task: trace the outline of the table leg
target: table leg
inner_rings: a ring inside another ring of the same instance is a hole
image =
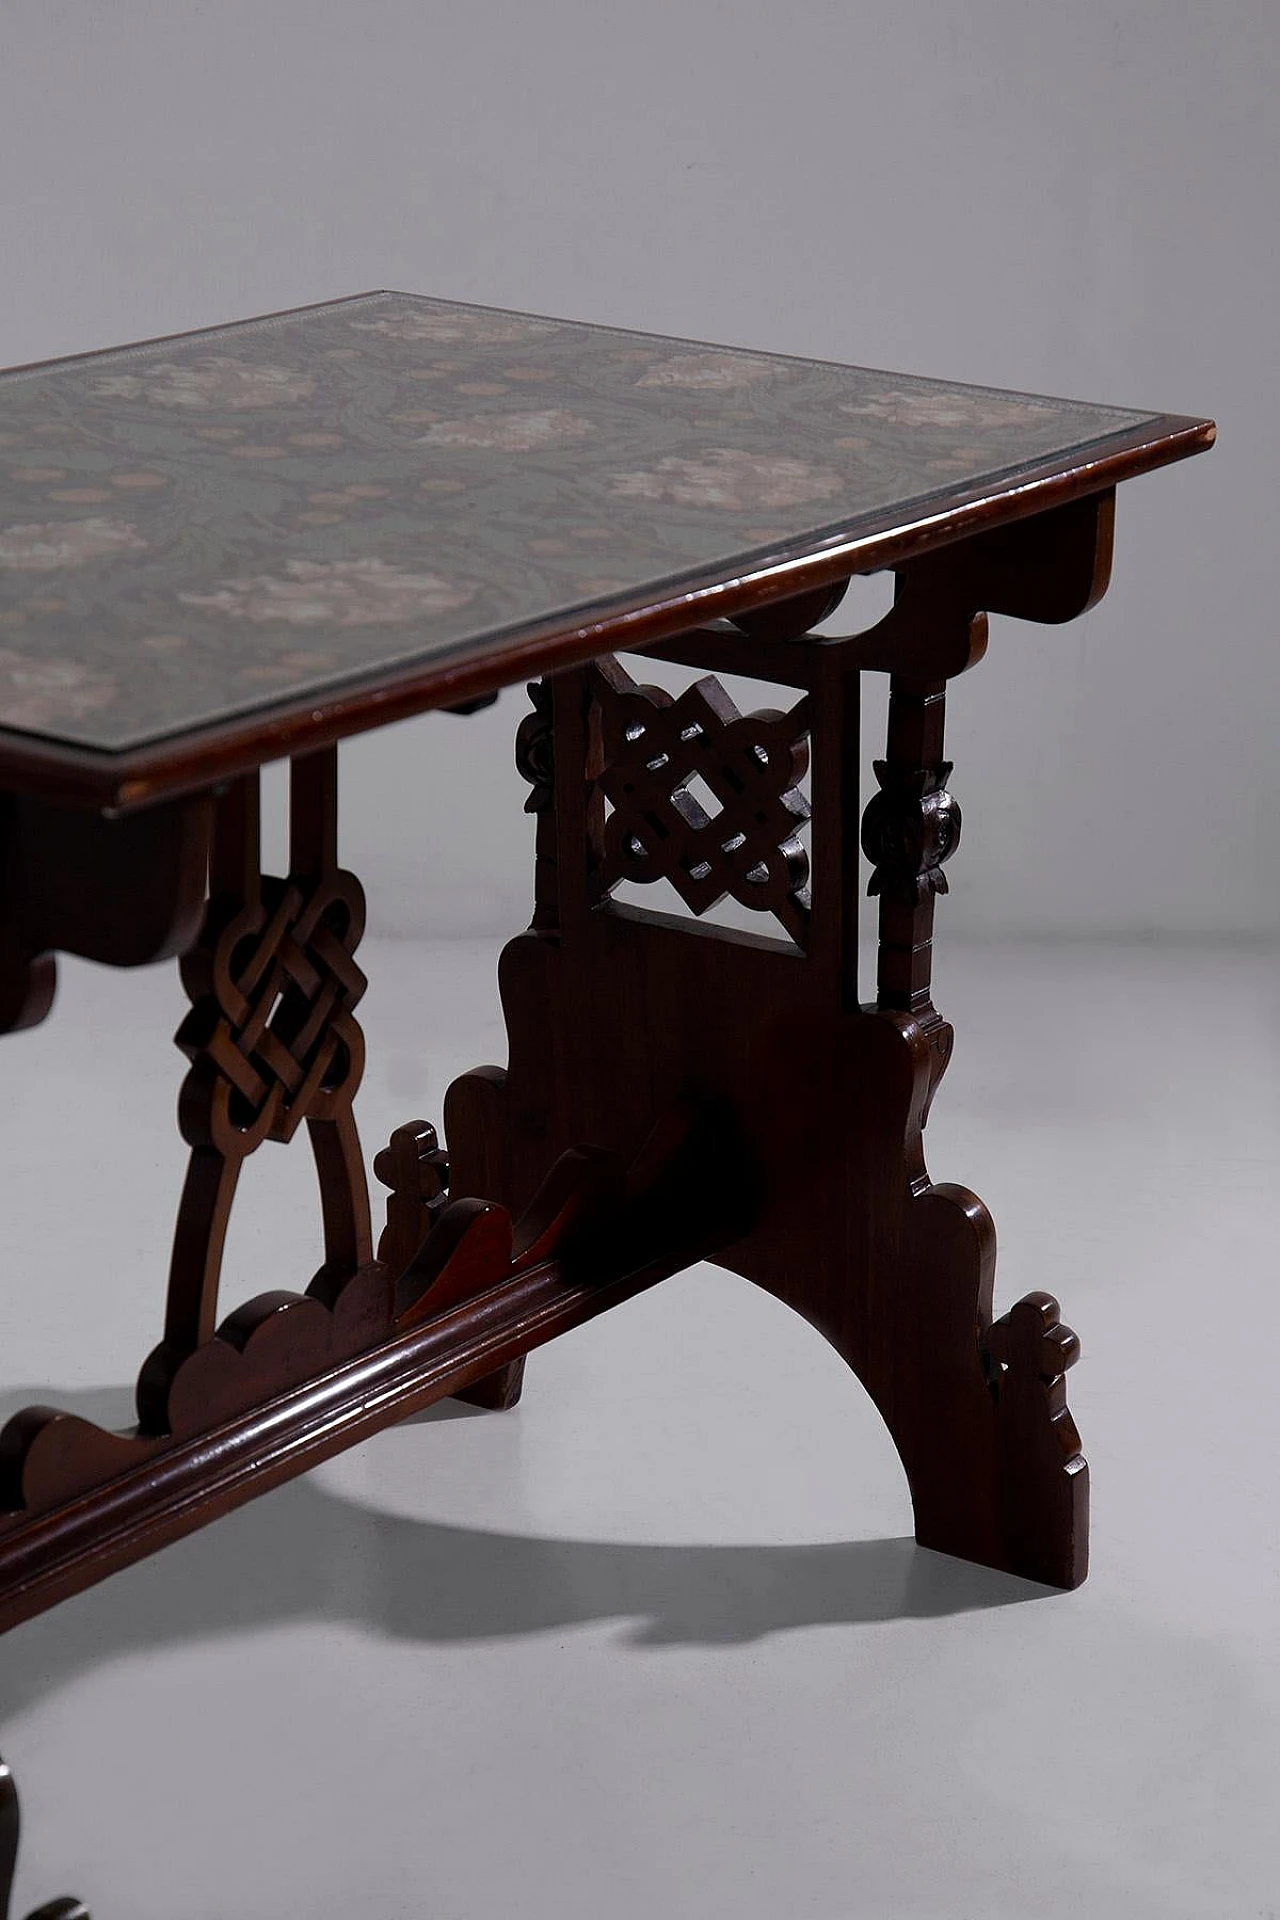
[[[742,716],[711,676],[674,701],[605,658],[540,687],[517,747],[538,824],[534,921],[500,963],[511,1064],[463,1076],[446,1097],[449,1173],[432,1129],[411,1122],[374,1165],[391,1194],[376,1258],[352,1105],[364,1050],[354,1011],[365,982],[353,957],[364,914],[359,884],[335,864],[335,755],[313,754],[293,766],[290,873],[259,872],[256,783],[236,784],[216,804],[200,798],[117,820],[88,819],[10,798],[0,819],[0,869],[10,908],[0,949],[0,1018],[19,1025],[47,1009],[56,948],[127,966],[179,949],[193,1008],[178,1037],[190,1061],[179,1110],[192,1159],[175,1241],[164,1337],[142,1370],[136,1428],[116,1434],[54,1407],[25,1408],[0,1431],[0,1627],[19,1621],[431,1400],[462,1391],[508,1405],[531,1347],[700,1258],[712,1257],[793,1305],[843,1353],[877,1402],[904,1459],[922,1542],[1068,1586],[1083,1578],[1086,1476],[1062,1389],[1076,1346],[1046,1295],[992,1318],[993,1229],[980,1201],[927,1175],[922,1132],[952,1039],[930,996],[931,918],[959,825],[941,753],[945,682],[981,655],[987,610],[1060,621],[1087,607],[1105,585],[1111,502],[1101,495],[903,565],[894,608],[875,629],[837,641],[804,637],[826,593],[661,643],[668,658],[743,669],[801,691],[795,705]],[[288,1141],[305,1120],[316,1160],[327,1257],[304,1292],[273,1290],[217,1317],[222,1238],[242,1159],[267,1140]],[[862,825],[881,913],[877,1001],[857,996],[858,687],[862,671],[892,674],[890,739]],[[612,892],[626,878],[669,879],[695,917],[727,892],[774,924],[770,937],[618,906]],[[812,751],[812,855],[802,840]]]
[[[53,950],[64,945],[119,965],[138,964],[177,947],[192,1007],[177,1036],[188,1062],[178,1113],[191,1154],[174,1239],[163,1337],[141,1368],[135,1427],[116,1433],[54,1406],[28,1406],[0,1430],[0,1631],[401,1417],[452,1393],[501,1407],[514,1401],[525,1352],[638,1288],[656,1283],[729,1234],[731,1206],[701,1186],[692,1208],[688,1165],[714,1166],[694,1127],[666,1131],[627,1159],[572,1147],[548,1160],[519,1218],[483,1195],[450,1199],[447,1158],[426,1122],[399,1127],[374,1169],[389,1190],[386,1227],[373,1254],[368,1192],[352,1106],[365,1051],[355,1012],[365,983],[354,956],[364,919],[360,884],[336,864],[336,754],[327,750],[292,765],[289,872],[260,872],[257,778],[236,782],[219,797],[120,822],[55,817],[41,808],[14,807],[0,861],[12,905],[0,958],[0,1004],[16,1021],[48,1010]],[[276,1287],[228,1310],[219,1304],[223,1242],[241,1166],[251,1152],[293,1139],[305,1123],[316,1164],[326,1257],[303,1291]],[[42,870],[58,874],[57,904],[38,883]]]
[[[715,678],[703,678],[675,700],[605,659],[538,685],[517,749],[538,826],[534,925],[505,949],[499,969],[511,1062],[458,1080],[445,1101],[454,1193],[484,1193],[519,1211],[558,1152],[586,1144],[628,1160],[665,1125],[714,1114],[749,1199],[749,1228],[712,1257],[790,1304],[840,1351],[877,1403],[906,1467],[921,1544],[1067,1588],[1085,1577],[1088,1475],[1065,1399],[1064,1375],[1079,1350],[1049,1294],[1032,1293],[998,1318],[993,1315],[994,1229],[984,1205],[967,1189],[930,1180],[922,1146],[929,1106],[950,1056],[953,1030],[931,1003],[932,914],[960,828],[941,740],[947,680],[982,656],[986,609],[1039,620],[1067,620],[1101,595],[1110,557],[1110,499],[1103,495],[903,567],[893,611],[870,633],[808,644],[781,611],[771,626],[755,615],[740,638],[709,629],[651,649],[686,663],[727,664],[803,691],[791,708],[740,715]],[[881,915],[876,1002],[858,1003],[855,898],[859,883],[858,682],[861,670],[891,673],[889,739],[861,825]],[[611,894],[623,879],[670,881],[694,917],[728,894],[775,922],[773,936],[740,933],[614,903]],[[801,841],[809,751],[813,753],[811,858]]]

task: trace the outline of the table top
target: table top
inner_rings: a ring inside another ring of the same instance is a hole
[[[864,570],[1196,451],[1213,439],[1209,422],[921,379],[385,292],[0,374],[0,781],[122,805],[537,671]]]

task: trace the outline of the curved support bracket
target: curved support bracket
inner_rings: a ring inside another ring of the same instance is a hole
[[[213,803],[202,797],[165,802],[120,818],[60,807],[30,795],[0,795],[0,896],[5,904],[0,939],[0,1033],[38,1025],[50,1011],[56,986],[55,953],[68,952],[115,967],[138,967],[182,952],[198,934],[203,911]]]
[[[280,879],[260,872],[259,795],[257,774],[235,784],[220,803],[210,873],[210,897],[201,935],[182,960],[182,979],[193,1004],[176,1037],[190,1064],[179,1098],[179,1125],[192,1151],[175,1233],[163,1340],[144,1365],[138,1387],[138,1413],[144,1432],[161,1435],[171,1428],[170,1389],[183,1366],[214,1334],[225,1235],[243,1161],[267,1139],[287,1143],[305,1119],[315,1159],[323,1211],[325,1262],[308,1291],[328,1305],[372,1258],[368,1192],[352,1104],[364,1068],[364,1038],[353,1014],[367,984],[353,956],[364,926],[364,896],[356,878],[336,865],[336,749],[292,763],[289,875]]]

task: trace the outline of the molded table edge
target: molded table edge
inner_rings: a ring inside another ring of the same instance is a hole
[[[413,662],[375,679],[351,679],[312,698],[265,706],[246,715],[117,753],[108,753],[0,728],[0,787],[109,813],[124,813],[165,798],[207,789],[269,761],[321,748],[343,738],[421,713],[474,700],[524,677],[568,667],[608,652],[635,650],[712,619],[726,617],[860,573],[892,567],[977,532],[1023,519],[1206,450],[1215,442],[1215,423],[1191,416],[1157,415],[1065,470],[1059,456],[1022,471],[1016,479],[905,522],[890,514],[817,549],[796,543],[730,580],[714,570],[689,575],[660,599],[616,606],[594,618],[568,627],[560,617],[494,636],[490,647]]]

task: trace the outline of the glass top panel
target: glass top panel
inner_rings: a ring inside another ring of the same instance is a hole
[[[0,726],[113,752],[481,644],[508,629],[643,598],[700,569],[734,570],[785,545],[857,533],[859,521],[956,494],[1143,424],[1151,415],[569,323],[395,293],[378,293],[227,327],[0,375]]]

